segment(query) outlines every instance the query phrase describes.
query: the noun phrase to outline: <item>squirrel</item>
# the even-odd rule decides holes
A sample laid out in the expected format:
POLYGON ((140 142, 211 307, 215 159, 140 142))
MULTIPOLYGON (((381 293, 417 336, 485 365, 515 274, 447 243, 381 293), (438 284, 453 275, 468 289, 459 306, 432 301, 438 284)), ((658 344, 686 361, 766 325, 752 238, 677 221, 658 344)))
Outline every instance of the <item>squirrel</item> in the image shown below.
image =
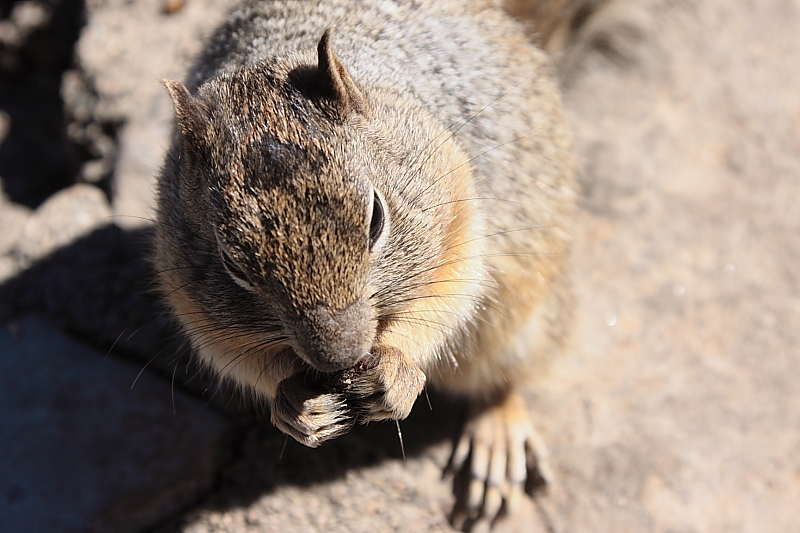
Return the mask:
POLYGON ((498 3, 454 0, 321 0, 275 0, 240 4, 212 38, 185 82, 164 80, 175 108, 177 128, 159 179, 154 259, 162 292, 203 364, 269 405, 273 425, 311 448, 346 432, 357 422, 405 419, 426 384, 466 400, 469 406, 463 433, 454 449, 451 466, 471 473, 466 504, 468 516, 494 520, 502 510, 513 512, 532 480, 550 478, 546 450, 531 421, 521 393, 563 341, 571 317, 568 273, 570 226, 576 197, 571 143, 551 59, 498 3))

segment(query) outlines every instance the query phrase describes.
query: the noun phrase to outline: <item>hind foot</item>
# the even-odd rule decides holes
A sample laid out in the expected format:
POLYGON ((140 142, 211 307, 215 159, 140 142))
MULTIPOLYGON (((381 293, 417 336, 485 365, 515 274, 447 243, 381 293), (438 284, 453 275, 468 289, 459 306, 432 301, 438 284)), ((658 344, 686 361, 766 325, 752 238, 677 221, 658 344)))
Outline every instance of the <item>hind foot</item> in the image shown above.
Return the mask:
POLYGON ((547 460, 548 452, 541 438, 531 422, 523 398, 517 393, 511 392, 497 402, 485 408, 471 408, 462 434, 454 450, 448 469, 466 483, 460 491, 456 486, 456 502, 451 518, 453 526, 464 531, 469 531, 480 522, 488 522, 491 526, 503 515, 513 513, 518 507, 524 493, 531 495, 538 490, 544 489, 552 479, 552 471, 547 460))

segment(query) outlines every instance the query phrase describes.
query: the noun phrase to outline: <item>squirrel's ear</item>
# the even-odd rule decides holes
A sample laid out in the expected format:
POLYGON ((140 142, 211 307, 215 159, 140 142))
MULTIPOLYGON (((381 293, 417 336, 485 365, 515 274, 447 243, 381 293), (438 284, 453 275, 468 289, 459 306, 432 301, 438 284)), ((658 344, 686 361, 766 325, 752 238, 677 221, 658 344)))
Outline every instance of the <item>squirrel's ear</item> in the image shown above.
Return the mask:
POLYGON ((336 109, 343 117, 353 112, 364 114, 367 110, 368 106, 366 99, 351 77, 345 66, 341 62, 332 49, 331 41, 334 29, 328 28, 323 34, 318 45, 318 82, 325 95, 330 98, 336 109))
POLYGON ((173 102, 179 127, 183 137, 186 141, 196 146, 201 144, 210 121, 208 112, 203 104, 191 94, 189 90, 180 82, 164 78, 163 83, 168 91, 173 102))

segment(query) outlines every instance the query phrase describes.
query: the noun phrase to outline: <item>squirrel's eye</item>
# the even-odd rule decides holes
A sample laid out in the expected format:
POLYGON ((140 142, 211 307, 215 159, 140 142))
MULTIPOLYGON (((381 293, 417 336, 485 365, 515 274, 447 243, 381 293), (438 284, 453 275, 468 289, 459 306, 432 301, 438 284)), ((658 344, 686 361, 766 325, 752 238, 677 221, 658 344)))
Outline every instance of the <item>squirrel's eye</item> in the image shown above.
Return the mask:
POLYGON ((379 197, 376 192, 374 192, 372 212, 369 229, 369 247, 371 250, 380 235, 384 226, 384 210, 379 197))
POLYGON ((225 247, 220 246, 220 255, 224 266, 228 273, 238 285, 251 291, 252 289, 247 277, 242 270, 230 256, 225 247))

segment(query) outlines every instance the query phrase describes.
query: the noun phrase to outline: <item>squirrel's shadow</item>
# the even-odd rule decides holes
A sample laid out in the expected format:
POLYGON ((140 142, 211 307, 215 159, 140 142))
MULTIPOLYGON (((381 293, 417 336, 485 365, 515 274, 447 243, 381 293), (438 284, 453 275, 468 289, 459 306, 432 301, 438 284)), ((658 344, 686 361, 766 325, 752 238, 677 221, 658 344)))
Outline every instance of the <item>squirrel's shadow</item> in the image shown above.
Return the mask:
MULTIPOLYGON (((230 459, 218 469, 216 487, 190 508, 220 510, 245 506, 283 485, 307 486, 341 478, 350 470, 379 463, 384 460, 419 456, 433 444, 452 439, 457 433, 464 409, 441 395, 429 394, 430 408, 425 393, 419 400, 410 417, 401 423, 403 437, 402 446, 395 423, 377 423, 356 427, 348 434, 314 449, 307 448, 286 437, 270 425, 267 407, 253 405, 200 371, 190 360, 186 345, 154 290, 152 267, 148 259, 151 247, 151 229, 125 230, 110 224, 58 250, 47 258, 0 285, 0 324, 27 313, 44 314, 70 333, 109 353, 138 361, 152 372, 209 404, 231 421, 237 429, 225 456, 230 459)), ((166 518, 158 531, 177 531, 185 521, 183 515, 166 518)), ((173 428, 165 427, 163 431, 181 431, 177 423, 173 428)))
MULTIPOLYGON (((424 397, 420 398, 408 419, 399 423, 402 429, 402 445, 395 422, 386 422, 355 426, 350 432, 315 449, 307 448, 281 433, 268 423, 268 413, 263 413, 263 421, 249 427, 240 444, 238 457, 224 469, 220 476, 217 490, 198 507, 220 511, 249 506, 261 497, 286 485, 307 487, 344 478, 349 471, 377 465, 386 460, 410 460, 426 453, 434 444, 450 440, 457 433, 462 411, 461 406, 435 394, 430 395, 431 408, 424 397)), ((182 531, 191 517, 179 517, 158 529, 159 533, 182 531)), ((362 497, 354 493, 353 498, 362 497)))

